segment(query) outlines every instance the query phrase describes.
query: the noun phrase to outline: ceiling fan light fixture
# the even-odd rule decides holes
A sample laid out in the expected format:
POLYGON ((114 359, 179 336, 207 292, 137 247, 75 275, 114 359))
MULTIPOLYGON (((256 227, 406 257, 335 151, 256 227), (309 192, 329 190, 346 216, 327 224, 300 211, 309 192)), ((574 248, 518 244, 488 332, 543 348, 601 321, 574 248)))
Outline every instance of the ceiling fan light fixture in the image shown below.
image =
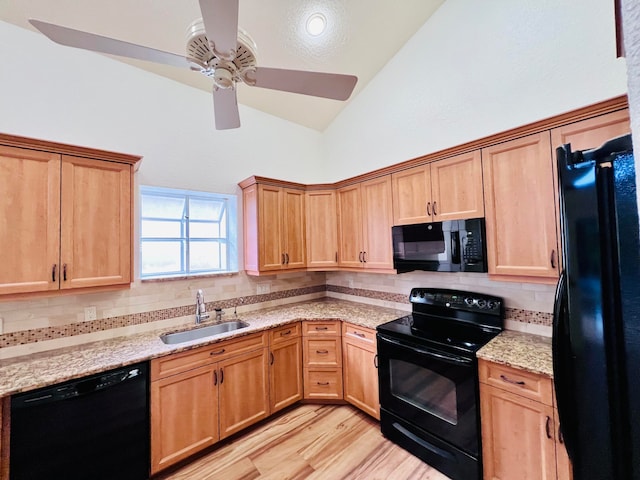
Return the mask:
POLYGON ((327 25, 327 21, 325 16, 320 13, 314 13, 308 17, 306 24, 306 30, 308 34, 315 37, 321 35, 325 30, 327 25))

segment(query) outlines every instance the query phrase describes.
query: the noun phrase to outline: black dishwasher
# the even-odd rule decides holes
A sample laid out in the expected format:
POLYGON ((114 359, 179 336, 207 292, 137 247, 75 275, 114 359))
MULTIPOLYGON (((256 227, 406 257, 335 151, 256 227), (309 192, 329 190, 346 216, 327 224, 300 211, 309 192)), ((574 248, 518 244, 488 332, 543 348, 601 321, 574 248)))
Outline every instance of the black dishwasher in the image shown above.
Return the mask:
POLYGON ((150 461, 149 446, 148 363, 145 362, 13 396, 11 400, 10 455, 10 480, 64 479, 69 480, 148 480, 150 461))

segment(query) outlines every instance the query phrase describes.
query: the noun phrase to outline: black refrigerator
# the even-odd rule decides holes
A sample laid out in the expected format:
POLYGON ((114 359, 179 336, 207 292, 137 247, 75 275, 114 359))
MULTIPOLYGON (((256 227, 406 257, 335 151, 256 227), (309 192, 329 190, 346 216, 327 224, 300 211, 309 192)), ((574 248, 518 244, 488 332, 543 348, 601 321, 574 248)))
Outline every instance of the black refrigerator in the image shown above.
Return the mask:
POLYGON ((553 351, 554 380, 561 432, 574 468, 574 480, 640 480, 640 245, 635 172, 631 135, 611 139, 597 149, 572 152, 569 144, 557 148, 563 259, 563 269, 557 288, 554 308, 553 351))

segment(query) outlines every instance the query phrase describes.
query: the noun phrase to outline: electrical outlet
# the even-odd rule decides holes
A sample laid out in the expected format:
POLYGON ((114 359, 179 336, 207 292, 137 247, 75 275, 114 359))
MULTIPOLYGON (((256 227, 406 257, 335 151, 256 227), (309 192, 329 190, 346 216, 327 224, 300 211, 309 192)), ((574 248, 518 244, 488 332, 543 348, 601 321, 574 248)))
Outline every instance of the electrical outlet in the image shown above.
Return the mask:
POLYGON ((257 294, 266 294, 270 293, 270 283, 261 283, 257 285, 257 294))
POLYGON ((353 279, 349 279, 348 282, 348 286, 349 288, 353 288, 354 286, 354 281, 353 279))
POLYGON ((96 307, 94 306, 84 307, 85 321, 92 321, 97 319, 97 314, 96 307))

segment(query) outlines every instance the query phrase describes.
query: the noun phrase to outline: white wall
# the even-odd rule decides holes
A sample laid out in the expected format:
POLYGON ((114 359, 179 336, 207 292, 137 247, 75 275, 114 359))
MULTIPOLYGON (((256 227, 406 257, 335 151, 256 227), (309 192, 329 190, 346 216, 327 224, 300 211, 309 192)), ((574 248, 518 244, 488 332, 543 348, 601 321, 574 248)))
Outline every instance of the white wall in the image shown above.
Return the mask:
POLYGON ((403 48, 325 131, 326 165, 323 181, 334 181, 420 156, 616 96, 626 92, 625 60, 615 58, 615 34, 612 2, 600 0, 447 0, 403 48))
POLYGON ((304 183, 316 181, 321 163, 321 135, 317 132, 246 107, 240 106, 242 128, 220 132, 214 129, 212 95, 90 52, 57 45, 40 35, 0 21, 0 132, 135 154, 144 156, 138 179, 139 183, 230 193, 236 193, 236 183, 253 174, 283 178, 304 183))

